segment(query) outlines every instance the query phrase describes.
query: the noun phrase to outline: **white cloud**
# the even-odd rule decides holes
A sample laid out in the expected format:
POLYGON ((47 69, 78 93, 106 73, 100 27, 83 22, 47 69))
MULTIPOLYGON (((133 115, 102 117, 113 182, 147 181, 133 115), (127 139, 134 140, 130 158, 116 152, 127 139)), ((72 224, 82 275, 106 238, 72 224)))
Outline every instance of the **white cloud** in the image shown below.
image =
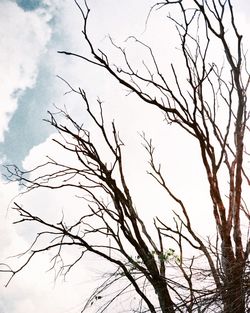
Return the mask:
POLYGON ((1 41, 0 60, 1 66, 0 79, 1 83, 0 88, 0 141, 4 141, 4 133, 8 128, 8 124, 13 114, 17 107, 18 98, 22 92, 27 88, 31 88, 35 83, 38 71, 39 63, 41 55, 46 51, 46 47, 51 35, 51 30, 48 24, 50 16, 40 9, 30 12, 25 12, 15 3, 8 1, 2 1, 0 4, 0 11, 5 13, 1 15, 0 24, 0 35, 1 41))

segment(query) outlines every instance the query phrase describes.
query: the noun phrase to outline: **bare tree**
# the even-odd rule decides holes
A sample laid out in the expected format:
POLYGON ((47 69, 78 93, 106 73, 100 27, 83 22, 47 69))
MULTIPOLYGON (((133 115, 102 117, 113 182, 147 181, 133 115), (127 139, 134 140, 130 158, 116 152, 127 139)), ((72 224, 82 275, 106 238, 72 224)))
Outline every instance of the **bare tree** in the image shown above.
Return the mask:
POLYGON ((89 131, 79 124, 65 111, 58 112, 65 118, 65 124, 59 123, 56 115, 51 113, 48 121, 61 135, 61 140, 55 140, 59 146, 73 155, 79 165, 74 167, 50 158, 47 162, 32 170, 32 175, 42 168, 42 173, 31 179, 28 172, 24 173, 15 166, 7 166, 10 180, 18 181, 29 192, 38 188, 54 189, 72 187, 87 195, 84 199, 89 203, 88 212, 83 214, 77 223, 69 225, 63 220, 55 225, 35 215, 15 202, 14 208, 20 215, 19 224, 28 221, 37 222, 44 227, 44 231, 38 233, 29 250, 24 254, 25 262, 17 270, 6 268, 1 269, 11 273, 11 278, 24 268, 37 253, 49 250, 55 250, 54 264, 61 258, 63 249, 68 245, 80 248, 81 254, 69 265, 62 264, 62 269, 67 272, 89 252, 99 256, 114 265, 115 270, 93 293, 84 309, 98 300, 99 312, 103 312, 132 289, 139 296, 133 312, 209 312, 244 313, 249 309, 249 259, 250 245, 248 230, 250 215, 243 195, 249 188, 250 180, 245 165, 249 156, 244 143, 249 115, 246 94, 249 82, 249 75, 246 69, 246 58, 243 52, 242 39, 237 27, 231 0, 218 1, 198 0, 189 1, 177 0, 159 2, 151 8, 150 15, 156 9, 169 10, 178 14, 168 16, 178 32, 184 67, 180 74, 175 65, 171 64, 172 74, 167 76, 162 73, 153 50, 144 43, 136 39, 137 44, 150 53, 152 66, 144 64, 148 74, 143 74, 131 64, 125 51, 112 42, 125 61, 123 67, 112 65, 107 54, 94 46, 87 30, 90 9, 87 5, 81 6, 75 1, 81 13, 83 21, 82 35, 89 48, 90 55, 63 51, 58 52, 79 58, 105 70, 119 83, 141 99, 146 105, 150 105, 163 112, 167 122, 176 124, 197 141, 208 184, 212 204, 210 217, 215 221, 217 229, 217 240, 203 240, 194 230, 188 207, 176 194, 167 183, 160 166, 155 160, 153 142, 142 134, 144 145, 149 157, 150 174, 166 193, 180 208, 182 212, 174 215, 175 227, 169 226, 168 222, 157 218, 153 221, 159 240, 153 240, 153 236, 136 210, 126 178, 122 154, 123 145, 114 122, 110 133, 105 125, 101 101, 99 115, 94 113, 84 90, 75 88, 66 82, 70 91, 79 95, 86 106, 86 110, 101 134, 110 155, 108 164, 89 131), (223 65, 211 58, 211 52, 219 43, 224 59, 223 65), (96 234, 110 239, 108 244, 96 243, 91 240, 96 234), (108 297, 103 295, 110 287, 117 291, 115 295, 108 297), (185 254, 185 245, 193 250, 193 258, 185 254), (178 249, 165 249, 170 239, 178 249), (43 247, 37 244, 41 236, 47 238, 43 247))

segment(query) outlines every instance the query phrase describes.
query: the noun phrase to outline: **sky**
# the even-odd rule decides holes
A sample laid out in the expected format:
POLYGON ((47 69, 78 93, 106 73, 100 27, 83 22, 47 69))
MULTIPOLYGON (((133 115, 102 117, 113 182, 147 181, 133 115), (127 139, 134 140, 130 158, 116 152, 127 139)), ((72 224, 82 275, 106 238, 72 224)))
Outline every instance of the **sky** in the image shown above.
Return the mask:
MULTIPOLYGON (((132 97, 125 97, 126 91, 120 87, 102 71, 78 60, 57 53, 58 49, 84 53, 86 48, 82 41, 81 32, 82 22, 78 9, 72 0, 46 0, 0 0, 0 23, 0 69, 0 164, 15 164, 27 170, 45 160, 46 154, 61 156, 56 147, 51 144, 51 138, 57 136, 49 124, 45 122, 48 110, 54 110, 54 105, 64 107, 75 117, 89 124, 78 97, 67 94, 67 86, 56 76, 61 76, 77 87, 81 86, 86 90, 90 100, 94 102, 99 96, 104 102, 104 112, 109 120, 115 119, 121 134, 129 147, 126 155, 129 164, 135 164, 134 157, 146 161, 137 163, 136 171, 140 175, 134 176, 135 165, 127 168, 129 182, 135 187, 134 197, 138 205, 145 205, 146 215, 151 219, 156 213, 165 217, 164 196, 145 178, 143 187, 140 180, 147 168, 146 156, 141 145, 141 139, 137 132, 147 131, 148 136, 152 136, 156 145, 165 141, 172 151, 160 150, 160 155, 169 165, 167 170, 173 187, 179 189, 186 202, 193 200, 193 194, 185 188, 194 172, 202 173, 201 164, 195 153, 197 147, 193 141, 188 139, 177 141, 184 136, 182 132, 173 127, 166 130, 161 114, 150 108, 144 108, 132 97), (145 191, 148 187, 154 196, 145 200, 145 191), (188 152, 184 157, 189 160, 188 168, 183 161, 183 150, 188 152)), ((53 273, 48 271, 49 255, 43 255, 37 259, 5 288, 6 276, 0 273, 0 313, 44 312, 53 313, 79 313, 90 288, 102 271, 98 262, 89 258, 78 271, 71 274, 65 283, 60 277, 55 283, 53 273)), ((162 52, 157 52, 160 61, 164 67, 166 59, 172 60, 176 57, 174 49, 170 50, 168 45, 174 47, 176 38, 171 30, 162 28, 165 17, 163 13, 159 12, 151 17, 145 29, 145 23, 150 7, 156 2, 152 0, 88 0, 91 11, 90 31, 93 42, 104 49, 110 49, 108 34, 120 45, 129 45, 132 60, 136 60, 141 51, 136 50, 132 40, 125 41, 131 34, 148 42, 154 47, 158 47, 162 34, 166 34, 168 40, 162 42, 162 52), (160 25, 160 31, 154 28, 160 25)), ((17 218, 10 210, 12 199, 18 195, 20 188, 16 183, 9 183, 1 176, 0 181, 0 262, 10 261, 7 257, 21 252, 27 247, 35 230, 32 226, 26 228, 11 224, 17 218)), ((55 219, 60 212, 70 206, 81 207, 70 191, 63 194, 46 192, 16 198, 27 207, 36 207, 36 211, 55 219)), ((247 37, 246 30, 250 29, 247 13, 250 9, 248 0, 239 0, 237 9, 241 29, 247 37)), ((207 196, 206 184, 202 177, 194 178, 192 182, 192 189, 198 191, 197 208, 201 205, 203 198, 207 196)), ((197 220, 202 217, 200 228, 206 230, 206 213, 197 211, 192 213, 197 220)), ((10 262, 18 262, 11 257, 10 262)), ((112 60, 116 60, 115 53, 112 60)))

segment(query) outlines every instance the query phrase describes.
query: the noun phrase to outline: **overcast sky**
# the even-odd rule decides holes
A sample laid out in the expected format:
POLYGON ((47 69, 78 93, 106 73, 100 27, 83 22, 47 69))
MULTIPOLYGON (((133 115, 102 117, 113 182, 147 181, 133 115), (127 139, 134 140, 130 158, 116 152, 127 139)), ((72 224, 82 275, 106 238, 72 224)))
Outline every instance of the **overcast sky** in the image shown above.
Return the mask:
MULTIPOLYGON (((146 131, 155 138, 156 144, 166 139, 172 151, 161 151, 165 159, 167 154, 170 162, 174 162, 182 176, 181 185, 172 165, 168 168, 173 186, 179 188, 186 202, 194 198, 187 189, 181 189, 189 180, 194 172, 201 173, 200 161, 191 151, 196 149, 193 141, 185 140, 179 147, 176 143, 176 137, 181 137, 182 133, 170 128, 165 134, 165 125, 161 125, 163 118, 159 113, 147 108, 141 113, 142 106, 133 99, 128 101, 124 91, 101 71, 72 58, 57 53, 58 49, 84 53, 84 46, 81 39, 81 19, 78 9, 72 0, 0 0, 0 83, 0 160, 2 164, 13 163, 26 169, 30 168, 49 154, 59 153, 51 143, 54 130, 42 120, 47 117, 47 110, 53 110, 53 105, 62 106, 66 105, 72 115, 84 120, 85 117, 78 99, 64 94, 68 89, 55 75, 61 76, 77 87, 80 86, 86 89, 92 102, 98 97, 104 100, 104 107, 109 118, 115 118, 122 135, 136 152, 136 156, 143 158, 143 153, 137 132, 146 131), (183 151, 189 151, 190 160, 188 169, 183 166, 183 151)), ((44 313, 78 313, 83 304, 85 297, 89 290, 92 277, 98 277, 98 270, 94 271, 95 266, 88 263, 76 273, 72 274, 65 284, 59 280, 55 285, 53 273, 45 273, 48 268, 48 256, 43 255, 40 259, 36 259, 29 268, 14 279, 7 289, 3 287, 6 280, 5 275, 0 274, 0 313, 25 313, 29 312, 44 313)), ((174 49, 169 49, 167 45, 175 44, 175 37, 171 31, 162 27, 166 15, 160 12, 153 15, 145 30, 145 21, 150 8, 156 2, 152 0, 88 0, 91 10, 90 33, 96 45, 107 48, 108 44, 107 35, 111 35, 120 45, 127 44, 124 40, 132 35, 150 42, 154 48, 161 42, 163 51, 158 55, 163 65, 166 60, 166 53, 170 61, 174 56, 174 49), (167 43, 161 40, 165 35, 168 39, 167 43), (158 24, 162 26, 155 31, 158 24)), ((0 182, 0 228, 1 232, 0 245, 0 262, 6 260, 7 256, 20 252, 27 247, 32 229, 27 230, 12 226, 11 222, 15 217, 7 209, 12 198, 17 195, 19 190, 17 184, 7 184, 1 177, 0 182)), ((59 195, 48 193, 18 199, 29 207, 36 206, 38 211, 44 210, 52 216, 57 214, 52 210, 67 208, 70 204, 79 205, 70 193, 65 193, 63 198, 59 195)), ((241 31, 248 37, 249 23, 249 0, 239 0, 236 9, 241 31)), ((155 191, 153 198, 147 199, 147 210, 153 207, 153 212, 146 211, 149 216, 162 212, 164 197, 155 191)), ((142 185, 139 179, 133 176, 134 168, 129 168, 128 172, 136 188, 135 198, 139 204, 143 203, 147 181, 142 185)), ((199 185, 201 181, 194 178, 192 186, 199 191, 197 206, 207 194, 205 189, 199 185)), ((131 58, 136 59, 137 52, 131 43, 131 58)), ((136 169, 142 173, 147 166, 139 164, 136 169)), ((128 160, 134 160, 135 153, 128 153, 128 160)), ((196 211, 196 219, 200 218, 202 213, 196 211)), ((202 214, 203 220, 206 224, 206 214, 202 214)))

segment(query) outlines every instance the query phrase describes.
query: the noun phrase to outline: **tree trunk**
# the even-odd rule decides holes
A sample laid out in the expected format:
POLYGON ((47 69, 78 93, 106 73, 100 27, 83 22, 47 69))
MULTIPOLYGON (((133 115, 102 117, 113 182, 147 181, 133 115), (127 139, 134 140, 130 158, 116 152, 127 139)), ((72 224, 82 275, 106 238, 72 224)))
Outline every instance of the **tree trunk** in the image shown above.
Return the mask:
POLYGON ((159 278, 156 282, 156 279, 153 283, 154 287, 158 297, 162 313, 173 313, 175 312, 171 298, 167 288, 167 286, 165 278, 159 278))
POLYGON ((239 264, 236 260, 233 265, 229 264, 229 267, 226 275, 228 280, 225 283, 224 293, 223 297, 224 307, 224 313, 244 313, 246 312, 245 303, 245 295, 243 283, 243 270, 244 268, 240 262, 239 264))

